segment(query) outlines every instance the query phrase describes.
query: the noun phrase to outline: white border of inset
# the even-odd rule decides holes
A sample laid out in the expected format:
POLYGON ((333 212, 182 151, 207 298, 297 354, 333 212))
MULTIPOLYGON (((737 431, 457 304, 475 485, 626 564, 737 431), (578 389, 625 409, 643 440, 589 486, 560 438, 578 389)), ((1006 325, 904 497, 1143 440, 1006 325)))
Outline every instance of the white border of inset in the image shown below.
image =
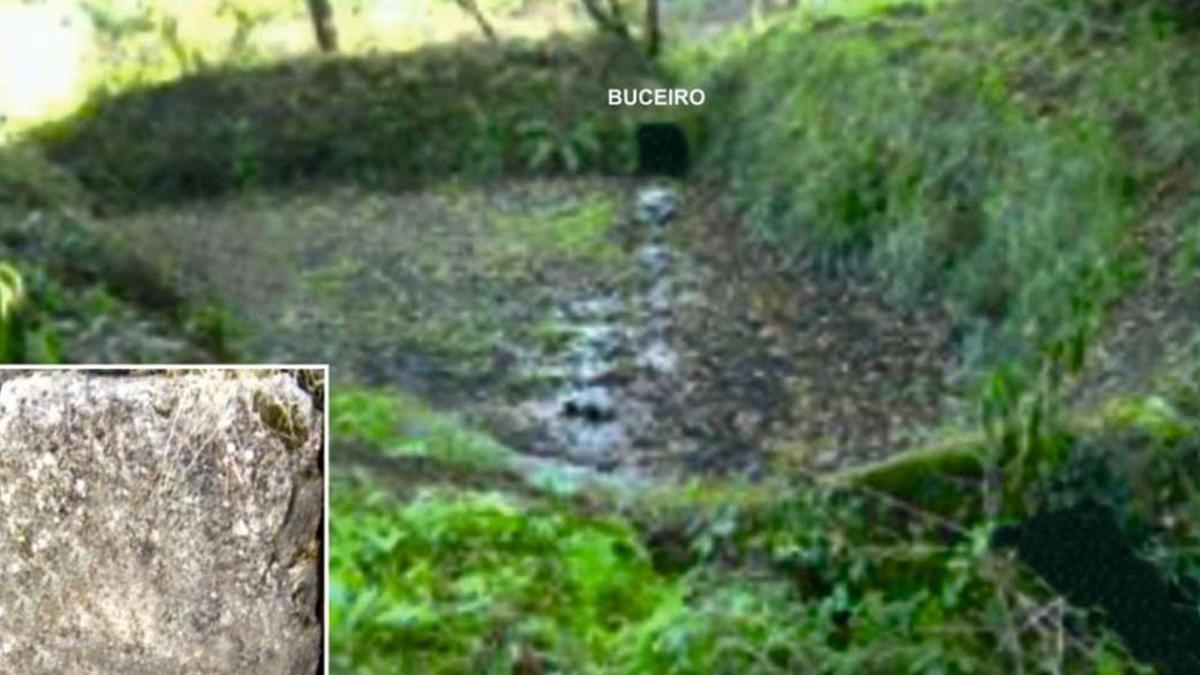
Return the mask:
POLYGON ((324 675, 329 675, 330 662, 329 647, 329 610, 328 601, 330 497, 329 454, 330 440, 330 364, 110 364, 26 364, 0 363, 0 371, 97 371, 130 370, 157 371, 188 370, 321 370, 324 378, 322 470, 323 495, 322 534, 322 568, 320 572, 320 589, 322 640, 321 666, 324 675))

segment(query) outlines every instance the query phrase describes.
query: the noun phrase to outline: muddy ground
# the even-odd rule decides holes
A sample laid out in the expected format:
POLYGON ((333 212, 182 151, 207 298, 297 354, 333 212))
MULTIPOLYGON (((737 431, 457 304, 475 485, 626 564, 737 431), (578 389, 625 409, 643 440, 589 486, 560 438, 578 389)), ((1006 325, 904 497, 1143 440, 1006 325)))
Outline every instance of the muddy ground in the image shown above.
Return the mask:
POLYGON ((119 227, 127 244, 193 297, 211 299, 232 309, 237 347, 253 361, 331 362, 336 382, 391 387, 418 395, 439 409, 458 412, 521 452, 608 472, 668 477, 698 472, 761 474, 777 459, 822 471, 866 461, 906 448, 956 409, 951 321, 936 308, 921 310, 889 301, 885 289, 862 279, 800 271, 767 246, 751 242, 730 208, 709 188, 627 179, 501 182, 483 187, 449 183, 420 192, 381 195, 346 186, 266 194, 132 216, 119 227))

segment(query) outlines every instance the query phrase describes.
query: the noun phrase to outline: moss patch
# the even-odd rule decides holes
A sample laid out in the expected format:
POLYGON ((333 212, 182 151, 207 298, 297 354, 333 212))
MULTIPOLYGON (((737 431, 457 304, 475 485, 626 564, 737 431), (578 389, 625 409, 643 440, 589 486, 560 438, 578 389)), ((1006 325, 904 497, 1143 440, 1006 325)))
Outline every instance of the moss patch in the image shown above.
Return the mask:
POLYGON ((282 403, 260 390, 253 395, 253 406, 255 411, 264 425, 278 436, 284 443, 287 449, 293 451, 303 446, 309 437, 310 430, 299 421, 300 414, 294 405, 282 403))

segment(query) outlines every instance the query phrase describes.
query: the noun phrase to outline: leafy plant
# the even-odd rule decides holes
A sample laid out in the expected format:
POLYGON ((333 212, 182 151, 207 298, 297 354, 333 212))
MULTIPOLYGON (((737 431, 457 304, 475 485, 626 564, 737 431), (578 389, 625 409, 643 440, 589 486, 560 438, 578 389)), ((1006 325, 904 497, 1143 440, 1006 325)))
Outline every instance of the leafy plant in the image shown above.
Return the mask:
POLYGON ((548 120, 536 119, 524 122, 517 128, 524 144, 527 166, 534 171, 544 171, 556 169, 564 170, 569 173, 576 173, 592 159, 600 154, 601 150, 600 136, 597 132, 596 125, 586 122, 565 129, 548 120))
POLYGON ((385 495, 346 488, 334 492, 330 556, 330 636, 334 671, 354 669, 361 672, 506 673, 536 667, 544 671, 579 672, 604 659, 609 640, 631 621, 646 615, 669 588, 654 572, 630 529, 615 522, 580 519, 560 513, 531 509, 498 494, 427 494, 405 504, 392 504, 385 495))
MULTIPOLYGON (((844 491, 806 482, 768 481, 764 484, 702 483, 631 494, 619 511, 602 516, 561 500, 460 488, 424 488, 400 500, 369 480, 337 484, 332 494, 330 605, 333 672, 495 673, 670 674, 674 675, 887 672, 997 673, 1138 670, 1118 642, 1082 610, 1071 608, 1009 558, 988 548, 994 520, 958 523, 872 492, 844 491)), ((396 446, 397 438, 432 437, 413 403, 374 392, 334 392, 334 428, 375 441, 379 450, 396 446)))
POLYGON ((31 289, 25 276, 12 264, 0 262, 0 363, 57 363, 63 360, 63 349, 59 335, 43 311, 52 299, 46 297, 39 287, 31 289))
POLYGON ((0 263, 0 362, 11 362, 23 360, 24 354, 24 336, 23 327, 17 314, 21 309, 25 299, 24 281, 16 268, 7 263, 0 263))
POLYGON ((226 362, 236 362, 237 340, 244 332, 238 320, 229 310, 214 304, 209 304, 191 311, 184 321, 184 328, 196 341, 207 349, 220 360, 226 362))

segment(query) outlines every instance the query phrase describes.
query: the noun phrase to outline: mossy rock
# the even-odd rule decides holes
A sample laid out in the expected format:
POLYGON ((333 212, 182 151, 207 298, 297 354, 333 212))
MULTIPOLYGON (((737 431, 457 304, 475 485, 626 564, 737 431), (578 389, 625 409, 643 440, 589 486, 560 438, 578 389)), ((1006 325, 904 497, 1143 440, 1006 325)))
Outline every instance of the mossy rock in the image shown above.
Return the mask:
POLYGON ((979 491, 977 487, 984 474, 986 447, 982 437, 968 435, 947 440, 935 445, 916 448, 893 456, 881 461, 850 468, 824 477, 827 483, 863 488, 886 494, 928 511, 952 517, 977 511, 979 491))

